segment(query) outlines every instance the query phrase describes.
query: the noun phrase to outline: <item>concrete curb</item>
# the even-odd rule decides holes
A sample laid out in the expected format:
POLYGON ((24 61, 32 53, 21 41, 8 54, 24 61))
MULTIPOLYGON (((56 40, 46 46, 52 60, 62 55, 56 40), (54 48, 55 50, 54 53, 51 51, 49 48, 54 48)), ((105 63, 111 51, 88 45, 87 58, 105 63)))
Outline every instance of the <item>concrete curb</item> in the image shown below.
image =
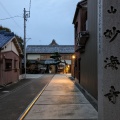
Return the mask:
POLYGON ((30 110, 34 104, 39 98, 45 89, 48 85, 49 83, 46 85, 45 86, 42 90, 34 99, 28 106, 25 110, 20 116, 17 120, 23 120, 30 110))

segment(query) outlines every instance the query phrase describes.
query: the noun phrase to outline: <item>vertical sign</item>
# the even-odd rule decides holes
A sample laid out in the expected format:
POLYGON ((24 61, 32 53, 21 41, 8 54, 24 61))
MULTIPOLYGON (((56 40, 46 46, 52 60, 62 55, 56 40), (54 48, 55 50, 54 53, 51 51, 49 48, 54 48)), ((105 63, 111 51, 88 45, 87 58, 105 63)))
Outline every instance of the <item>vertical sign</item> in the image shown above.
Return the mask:
POLYGON ((101 120, 120 120, 120 6, 120 1, 118 0, 98 0, 98 119, 101 120))

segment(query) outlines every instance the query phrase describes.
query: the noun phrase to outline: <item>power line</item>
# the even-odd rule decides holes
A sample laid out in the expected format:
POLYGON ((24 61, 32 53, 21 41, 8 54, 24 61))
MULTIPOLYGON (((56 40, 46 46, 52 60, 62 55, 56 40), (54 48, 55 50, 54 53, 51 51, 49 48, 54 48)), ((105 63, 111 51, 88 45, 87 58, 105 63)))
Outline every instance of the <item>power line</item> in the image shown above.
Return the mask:
POLYGON ((0 20, 4 20, 11 19, 17 17, 21 17, 22 19, 22 16, 15 16, 7 18, 0 19, 0 20))
POLYGON ((10 14, 1 2, 0 3, 0 4, 5 11, 14 22, 20 29, 22 29, 19 25, 14 19, 15 18, 12 18, 11 14, 10 14))

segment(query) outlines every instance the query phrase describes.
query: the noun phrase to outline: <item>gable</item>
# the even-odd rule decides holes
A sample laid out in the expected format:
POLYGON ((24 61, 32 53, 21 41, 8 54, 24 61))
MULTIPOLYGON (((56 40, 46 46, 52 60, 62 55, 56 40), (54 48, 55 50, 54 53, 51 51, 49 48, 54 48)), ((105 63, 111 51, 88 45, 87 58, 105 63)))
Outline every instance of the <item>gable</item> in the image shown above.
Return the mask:
POLYGON ((0 48, 1 52, 13 51, 13 52, 17 54, 17 55, 22 54, 22 51, 20 46, 14 34, 14 33, 4 31, 6 30, 1 30, 0 33, 0 48))
POLYGON ((14 40, 10 41, 6 44, 3 46, 3 50, 1 52, 13 51, 15 53, 19 56, 19 53, 17 49, 16 48, 15 43, 14 45, 13 41, 14 40))

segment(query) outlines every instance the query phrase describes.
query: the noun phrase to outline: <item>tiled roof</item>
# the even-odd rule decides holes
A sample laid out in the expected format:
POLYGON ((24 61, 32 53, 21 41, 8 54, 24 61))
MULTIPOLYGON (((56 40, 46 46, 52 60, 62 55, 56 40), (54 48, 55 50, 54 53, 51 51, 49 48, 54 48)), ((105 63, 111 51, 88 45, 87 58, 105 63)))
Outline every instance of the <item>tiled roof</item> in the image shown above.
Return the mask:
POLYGON ((26 53, 52 53, 56 52, 63 53, 74 53, 74 45, 64 45, 54 46, 40 45, 28 45, 26 51, 26 53))
POLYGON ((74 45, 62 45, 54 44, 56 45, 50 44, 48 45, 28 45, 26 51, 26 53, 42 53, 40 54, 44 53, 42 54, 47 53, 56 53, 54 52, 63 53, 70 53, 68 54, 73 53, 74 53, 74 45))
POLYGON ((0 33, 0 48, 1 48, 14 37, 14 33, 7 32, 3 30, 1 30, 0 33))
POLYGON ((48 45, 53 46, 54 46, 58 45, 54 39, 53 39, 51 43, 48 45))

